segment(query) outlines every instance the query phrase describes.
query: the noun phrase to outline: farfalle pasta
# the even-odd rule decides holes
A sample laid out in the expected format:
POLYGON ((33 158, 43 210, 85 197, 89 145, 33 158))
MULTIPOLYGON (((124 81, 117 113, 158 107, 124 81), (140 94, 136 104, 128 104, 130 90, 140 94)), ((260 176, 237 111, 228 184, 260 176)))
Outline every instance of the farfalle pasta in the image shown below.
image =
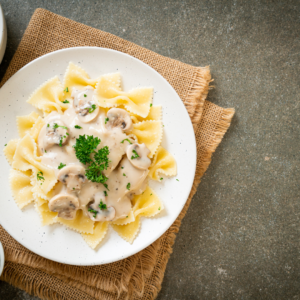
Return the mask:
POLYGON ((43 226, 59 223, 81 234, 84 240, 91 248, 96 249, 104 238, 110 225, 126 242, 132 243, 140 231, 142 217, 152 218, 164 209, 163 204, 156 193, 148 186, 149 179, 160 180, 160 176, 175 176, 177 172, 175 159, 169 152, 160 146, 163 134, 162 115, 162 106, 152 106, 153 87, 139 87, 126 92, 121 89, 121 73, 105 74, 96 78, 90 78, 86 71, 71 62, 67 69, 62 84, 57 76, 50 79, 34 91, 27 101, 42 113, 33 112, 28 115, 17 117, 17 123, 19 138, 9 141, 3 152, 12 168, 10 175, 11 190, 16 203, 20 209, 32 203, 40 217, 43 226))

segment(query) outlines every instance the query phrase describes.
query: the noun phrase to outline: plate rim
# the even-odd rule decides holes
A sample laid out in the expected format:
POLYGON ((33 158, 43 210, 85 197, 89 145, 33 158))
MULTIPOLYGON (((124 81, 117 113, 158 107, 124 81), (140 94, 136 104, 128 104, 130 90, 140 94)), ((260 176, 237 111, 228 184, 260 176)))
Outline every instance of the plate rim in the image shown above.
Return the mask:
MULTIPOLYGON (((191 170, 193 175, 192 179, 187 190, 186 198, 181 209, 168 227, 153 239, 147 240, 147 243, 143 243, 143 246, 135 248, 130 254, 121 256, 117 259, 109 260, 105 262, 98 264, 86 264, 82 263, 78 264, 66 262, 62 261, 64 260, 55 259, 44 254, 37 249, 33 247, 28 247, 23 244, 23 241, 10 232, 3 224, 0 219, 0 223, 3 227, 11 236, 25 247, 36 254, 41 256, 52 261, 69 265, 85 266, 89 266, 106 264, 116 262, 127 258, 145 249, 146 248, 162 236, 172 225, 178 217, 182 211, 188 199, 193 186, 196 171, 197 155, 197 149, 195 133, 193 127, 192 122, 185 106, 179 95, 169 82, 159 73, 153 68, 144 62, 126 53, 112 49, 100 47, 90 46, 82 46, 78 47, 73 47, 61 49, 48 53, 37 58, 28 63, 12 75, 5 83, 0 90, 7 85, 8 85, 15 75, 19 73, 26 68, 35 63, 45 58, 62 52, 75 51, 78 49, 84 50, 87 49, 91 49, 102 50, 119 54, 124 55, 131 59, 135 60, 139 63, 142 63, 143 66, 156 73, 160 78, 166 84, 173 90, 180 100, 183 107, 185 108, 183 112, 187 114, 192 131, 193 139, 192 138, 194 153, 195 153, 194 158, 193 170, 191 170)), ((10 196, 14 202, 12 194, 10 196)))

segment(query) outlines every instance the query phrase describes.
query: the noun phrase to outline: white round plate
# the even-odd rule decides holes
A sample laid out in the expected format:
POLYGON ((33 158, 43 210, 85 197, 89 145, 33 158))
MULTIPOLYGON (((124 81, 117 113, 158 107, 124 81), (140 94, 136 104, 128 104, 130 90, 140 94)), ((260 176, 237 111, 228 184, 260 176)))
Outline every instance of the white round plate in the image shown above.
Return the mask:
POLYGON ((26 102, 30 94, 45 81, 57 75, 63 80, 63 75, 70 61, 84 68, 92 78, 108 73, 121 72, 123 89, 127 91, 138 86, 152 86, 154 90, 153 105, 162 105, 163 110, 164 135, 162 145, 176 158, 178 169, 178 175, 171 179, 166 178, 161 182, 150 181, 150 186, 156 191, 166 208, 156 218, 142 218, 140 232, 132 244, 127 243, 110 227, 108 233, 95 252, 84 241, 80 234, 58 224, 42 227, 37 213, 31 204, 21 211, 14 202, 9 185, 9 172, 10 168, 2 151, 0 155, 0 180, 1 184, 0 215, 1 225, 19 242, 27 248, 39 255, 57 262, 75 265, 98 265, 114 262, 135 254, 148 246, 161 236, 173 223, 183 208, 191 189, 194 177, 196 165, 196 146, 193 128, 188 114, 181 100, 175 91, 165 79, 153 69, 139 60, 126 54, 108 49, 93 47, 79 47, 60 50, 41 57, 28 64, 11 77, 0 90, 0 126, 1 130, 0 143, 4 146, 9 140, 18 138, 16 122, 16 116, 28 114, 34 110, 32 106, 26 102))
POLYGON ((0 64, 1 62, 5 52, 7 41, 7 32, 5 19, 3 11, 0 3, 0 64))
POLYGON ((0 241, 0 277, 4 268, 5 258, 3 247, 1 243, 0 241))

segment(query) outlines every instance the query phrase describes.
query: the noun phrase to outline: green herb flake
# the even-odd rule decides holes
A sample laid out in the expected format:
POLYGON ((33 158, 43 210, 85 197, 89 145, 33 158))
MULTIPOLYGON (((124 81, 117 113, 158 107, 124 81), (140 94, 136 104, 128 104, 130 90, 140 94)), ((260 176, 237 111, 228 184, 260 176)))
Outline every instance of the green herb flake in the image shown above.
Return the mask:
POLYGON ((160 208, 159 206, 158 210, 162 209, 160 208))
POLYGON ((50 127, 50 124, 47 124, 47 127, 50 127))
POLYGON ((108 195, 106 191, 104 191, 104 194, 107 198, 108 195))
POLYGON ((78 125, 75 125, 74 128, 78 129, 82 129, 82 127, 78 125))
POLYGON ((61 102, 64 103, 66 104, 71 102, 67 101, 69 100, 64 100, 64 101, 61 102))
POLYGON ((37 172, 37 180, 43 180, 44 181, 45 180, 43 176, 43 172, 42 171, 38 171, 40 172, 37 172))
POLYGON ((163 180, 163 178, 160 178, 160 180, 163 180))
POLYGON ((140 157, 135 149, 132 150, 132 151, 134 155, 131 156, 131 159, 135 159, 139 157, 140 157))
POLYGON ((61 136, 59 143, 59 146, 62 147, 62 143, 63 139, 61 136))
POLYGON ((67 86, 64 90, 65 92, 69 92, 69 90, 67 86))
POLYGON ((151 102, 150 107, 152 107, 152 103, 151 102))
POLYGON ((149 195, 152 196, 152 193, 149 195))
POLYGON ((89 208, 88 211, 94 214, 93 217, 96 218, 98 211, 91 208, 89 208))
POLYGON ((63 164, 62 161, 58 167, 58 169, 61 169, 67 165, 65 164, 63 164))
POLYGON ((59 124, 55 123, 54 122, 53 129, 58 129, 56 128, 60 127, 67 130, 68 128, 65 126, 57 125, 59 124))
POLYGON ((99 206, 100 210, 104 210, 108 208, 107 207, 105 203, 104 205, 102 201, 101 200, 99 206))
POLYGON ((123 165, 121 168, 122 169, 124 169, 123 165))
POLYGON ((105 123, 106 125, 109 120, 109 118, 105 118, 105 123))
POLYGON ((84 93, 84 97, 87 97, 86 93, 85 95, 84 93))
POLYGON ((65 134, 69 136, 69 133, 68 132, 65 134))
POLYGON ((91 112, 95 111, 96 107, 97 108, 95 104, 92 104, 91 109, 90 107, 88 111, 90 112, 88 113, 93 113, 91 112))
POLYGON ((124 141, 128 141, 130 145, 131 144, 133 143, 127 138, 123 140, 122 139, 121 143, 124 143, 124 141))
POLYGON ((47 150, 45 150, 45 153, 47 153, 47 150))
POLYGON ((178 181, 179 181, 179 179, 175 179, 178 181))
POLYGON ((130 185, 132 184, 128 183, 126 187, 129 191, 130 189, 130 185))
POLYGON ((7 144, 3 145, 6 146, 7 146, 7 144))
POLYGON ((75 190, 75 187, 73 187, 73 190, 75 190))
POLYGON ((123 172, 123 176, 126 176, 125 172, 124 174, 123 172))
POLYGON ((125 217, 128 218, 128 216, 125 217))

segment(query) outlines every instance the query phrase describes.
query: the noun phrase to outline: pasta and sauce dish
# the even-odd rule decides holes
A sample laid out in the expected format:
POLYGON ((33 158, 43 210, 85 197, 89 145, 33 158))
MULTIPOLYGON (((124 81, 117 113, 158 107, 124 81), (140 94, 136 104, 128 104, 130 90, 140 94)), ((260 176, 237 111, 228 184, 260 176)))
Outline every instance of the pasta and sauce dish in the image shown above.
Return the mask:
POLYGON ((167 177, 177 175, 176 160, 167 150, 160 146, 163 134, 162 115, 162 106, 152 106, 153 88, 140 87, 127 92, 121 90, 121 75, 117 73, 103 75, 92 80, 85 71, 71 62, 66 71, 62 85, 58 77, 54 77, 42 85, 29 97, 28 102, 42 113, 33 112, 29 115, 17 117, 19 139, 11 140, 5 147, 4 152, 8 161, 11 165, 10 182, 12 193, 16 203, 21 209, 32 202, 40 217, 43 225, 59 223, 79 232, 91 248, 95 249, 106 235, 109 224, 125 240, 132 244, 140 229, 140 217, 154 217, 164 209, 163 203, 148 184, 149 180, 163 181, 167 177))

